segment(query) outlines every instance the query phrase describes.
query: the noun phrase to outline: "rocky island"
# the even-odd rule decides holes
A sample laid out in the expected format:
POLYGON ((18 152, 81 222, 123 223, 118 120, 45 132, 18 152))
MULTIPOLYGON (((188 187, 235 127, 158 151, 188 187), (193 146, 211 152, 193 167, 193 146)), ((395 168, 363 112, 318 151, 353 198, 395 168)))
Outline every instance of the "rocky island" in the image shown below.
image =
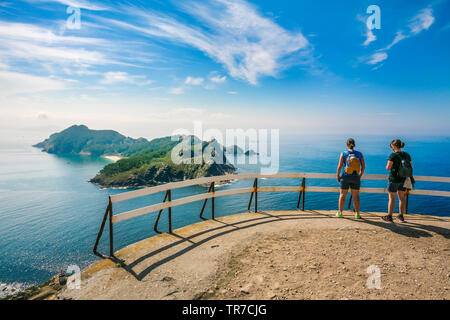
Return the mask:
MULTIPOLYGON (((46 152, 56 154, 77 154, 95 156, 115 156, 121 159, 114 163, 108 164, 94 177, 89 181, 104 187, 134 187, 151 186, 171 182, 202 177, 223 175, 233 173, 237 170, 226 158, 227 149, 214 140, 207 142, 192 136, 186 138, 182 136, 157 138, 150 141, 144 138, 134 139, 123 135, 113 130, 92 130, 84 125, 74 125, 58 133, 53 134, 45 140, 33 146, 39 148, 46 152), (214 158, 215 154, 223 156, 222 161, 211 161, 206 157, 196 158, 182 154, 182 150, 178 152, 183 161, 175 163, 172 159, 172 155, 176 146, 180 146, 181 141, 189 141, 189 149, 195 154, 194 150, 201 151, 201 154, 208 153, 214 158)), ((231 146, 235 151, 239 147, 231 146)))

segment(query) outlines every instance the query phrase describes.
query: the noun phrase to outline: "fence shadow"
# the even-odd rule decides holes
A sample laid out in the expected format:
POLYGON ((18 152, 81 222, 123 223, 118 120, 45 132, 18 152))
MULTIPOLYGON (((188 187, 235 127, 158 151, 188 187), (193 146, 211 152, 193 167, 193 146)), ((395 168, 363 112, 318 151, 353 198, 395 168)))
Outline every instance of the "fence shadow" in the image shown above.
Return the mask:
POLYGON ((160 266, 179 257, 184 254, 212 240, 233 232, 247 229, 269 223, 282 221, 307 219, 316 218, 329 218, 327 215, 315 216, 301 216, 301 211, 297 214, 278 216, 263 211, 257 213, 264 216, 262 217, 247 219, 233 223, 229 223, 217 220, 212 220, 223 225, 198 232, 188 237, 184 237, 173 232, 171 235, 180 239, 146 254, 129 263, 116 257, 113 257, 113 261, 120 264, 126 270, 135 278, 140 281, 144 279, 151 271, 160 266), (139 273, 137 273, 132 269, 146 260, 158 254, 185 243, 189 243, 189 246, 183 248, 175 253, 164 258, 152 264, 139 273), (208 237, 196 242, 192 241, 192 239, 209 233, 215 233, 208 237), (233 228, 217 233, 214 232, 231 227, 233 228), (253 222, 250 224, 246 223, 253 222))
MULTIPOLYGON (((309 219, 338 219, 329 214, 313 210, 303 211, 313 215, 301 215, 302 211, 295 211, 291 214, 278 215, 264 211, 258 212, 259 217, 255 217, 231 223, 214 219, 213 221, 220 224, 219 226, 198 232, 187 237, 181 235, 173 232, 171 235, 179 239, 178 240, 143 255, 133 261, 128 263, 116 257, 112 258, 114 262, 118 263, 136 279, 140 281, 155 269, 212 240, 219 238, 224 235, 270 223, 282 221, 309 219), (133 269, 146 260, 157 255, 183 244, 188 244, 188 246, 182 248, 178 251, 153 263, 141 271, 137 273, 133 269), (198 241, 194 241, 195 238, 208 234, 212 235, 198 241)), ((432 237, 434 233, 441 235, 448 239, 450 235, 450 229, 436 226, 424 225, 416 222, 396 223, 383 222, 379 216, 369 213, 362 212, 366 217, 358 220, 348 217, 339 218, 349 220, 357 223, 368 224, 392 231, 403 236, 414 238, 428 237, 432 237)), ((419 218, 413 220, 421 220, 419 218)))

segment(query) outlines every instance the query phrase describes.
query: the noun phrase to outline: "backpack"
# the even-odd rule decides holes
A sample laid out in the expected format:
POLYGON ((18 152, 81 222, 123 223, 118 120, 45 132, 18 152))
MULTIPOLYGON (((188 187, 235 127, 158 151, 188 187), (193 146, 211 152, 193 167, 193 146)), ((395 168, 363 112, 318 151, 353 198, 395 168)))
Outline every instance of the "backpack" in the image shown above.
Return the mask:
POLYGON ((400 164, 398 171, 398 176, 401 178, 411 178, 413 175, 413 170, 411 166, 411 164, 407 156, 402 152, 399 156, 401 161, 400 164))
POLYGON ((361 169, 361 164, 359 158, 353 153, 349 153, 347 157, 346 162, 345 173, 350 175, 357 174, 355 175, 360 175, 361 169))

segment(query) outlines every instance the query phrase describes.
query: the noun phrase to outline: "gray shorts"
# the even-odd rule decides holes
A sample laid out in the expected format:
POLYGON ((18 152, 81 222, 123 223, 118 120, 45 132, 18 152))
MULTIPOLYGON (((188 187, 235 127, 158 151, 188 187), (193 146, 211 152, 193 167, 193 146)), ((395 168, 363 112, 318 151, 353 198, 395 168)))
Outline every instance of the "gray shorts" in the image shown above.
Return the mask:
POLYGON ((359 175, 342 175, 341 177, 340 184, 340 188, 343 190, 348 190, 349 188, 353 190, 360 190, 361 180, 359 175))

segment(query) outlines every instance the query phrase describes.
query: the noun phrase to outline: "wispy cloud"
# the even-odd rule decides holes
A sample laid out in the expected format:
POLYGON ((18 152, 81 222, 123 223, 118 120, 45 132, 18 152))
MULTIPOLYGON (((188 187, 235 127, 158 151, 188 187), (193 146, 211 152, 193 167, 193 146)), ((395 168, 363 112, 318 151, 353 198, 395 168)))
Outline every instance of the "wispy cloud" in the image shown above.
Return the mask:
POLYGON ((283 28, 270 19, 261 15, 254 6, 242 0, 213 0, 206 3, 191 2, 191 1, 180 4, 181 9, 196 19, 199 23, 196 28, 159 12, 138 10, 131 8, 126 11, 140 21, 133 24, 115 20, 107 19, 102 20, 120 27, 138 32, 152 38, 162 38, 181 45, 189 45, 203 52, 208 56, 225 67, 231 77, 244 80, 256 85, 260 76, 275 76, 282 70, 294 64, 309 63, 310 59, 287 59, 296 54, 305 56, 310 54, 311 47, 308 41, 301 32, 291 32, 283 28))
POLYGON ((364 46, 368 46, 369 44, 373 42, 377 39, 372 30, 368 28, 367 27, 366 38, 366 39, 362 45, 364 46))
POLYGON ((424 8, 409 20, 409 24, 407 25, 406 30, 400 30, 396 32, 396 35, 391 43, 384 48, 380 49, 375 53, 370 56, 366 59, 366 63, 372 65, 377 64, 387 59, 388 56, 387 53, 393 46, 404 40, 415 36, 425 30, 428 30, 435 20, 432 9, 430 8, 424 8))
POLYGON ((171 88, 169 91, 170 94, 176 95, 180 95, 184 93, 184 87, 178 87, 174 88, 171 88))
POLYGON ((61 90, 67 88, 64 82, 48 78, 14 72, 0 71, 0 96, 8 96, 21 93, 32 93, 44 91, 61 90))
POLYGON ((200 85, 204 82, 204 78, 200 77, 197 78, 189 76, 185 79, 185 81, 184 83, 188 85, 192 85, 196 86, 200 85))
POLYGON ((432 9, 430 8, 426 8, 422 10, 417 14, 417 15, 412 18, 409 27, 411 34, 415 35, 423 31, 424 30, 428 30, 430 26, 434 23, 435 20, 432 13, 432 9))
POLYGON ((146 85, 154 83, 154 80, 147 80, 145 76, 130 75, 129 73, 125 72, 106 72, 103 76, 103 77, 100 81, 101 84, 105 84, 109 85, 111 84, 126 83, 141 85, 146 85))
POLYGON ((383 52, 378 52, 380 53, 374 53, 374 54, 370 56, 369 61, 368 59, 367 63, 373 65, 381 62, 387 59, 388 57, 387 53, 383 52))
POLYGON ((219 84, 226 82, 227 78, 226 76, 214 75, 216 76, 211 76, 210 79, 212 82, 219 84))
POLYGON ((367 46, 371 43, 375 41, 376 41, 377 38, 373 32, 373 30, 368 28, 367 25, 367 17, 359 14, 356 17, 356 18, 359 22, 363 23, 365 32, 364 35, 366 38, 364 42, 363 41, 362 46, 367 46))
POLYGON ((33 4, 48 3, 58 3, 62 5, 75 7, 76 8, 84 9, 94 11, 101 11, 106 10, 109 8, 108 7, 102 4, 96 4, 96 3, 92 1, 80 0, 25 0, 25 1, 33 4))

